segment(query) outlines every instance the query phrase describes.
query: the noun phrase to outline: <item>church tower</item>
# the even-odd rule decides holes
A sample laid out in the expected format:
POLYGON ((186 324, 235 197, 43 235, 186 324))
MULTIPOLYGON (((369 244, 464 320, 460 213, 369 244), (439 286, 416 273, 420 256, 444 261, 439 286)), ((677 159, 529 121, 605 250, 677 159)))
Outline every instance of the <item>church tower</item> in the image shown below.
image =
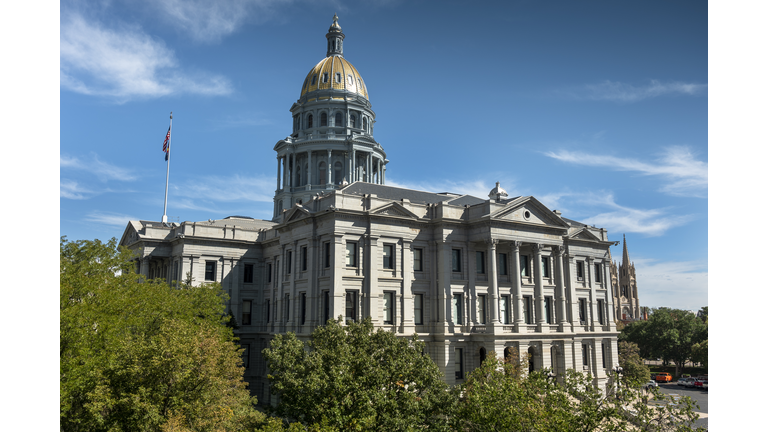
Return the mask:
POLYGON ((327 42, 326 56, 310 70, 302 84, 300 97, 290 108, 293 119, 293 130, 290 136, 278 141, 274 148, 277 153, 277 187, 275 195, 273 220, 277 221, 284 210, 309 201, 314 197, 340 188, 354 182, 385 184, 386 154, 373 135, 375 117, 364 80, 358 71, 344 56, 343 44, 345 36, 338 22, 338 17, 334 14, 333 21, 326 36, 327 42))
POLYGON ((616 310, 616 317, 624 321, 629 321, 638 319, 642 319, 639 303, 638 291, 634 264, 630 261, 628 251, 625 234, 623 240, 623 251, 621 264, 617 266, 615 262, 611 262, 611 276, 614 299, 614 303, 616 310))

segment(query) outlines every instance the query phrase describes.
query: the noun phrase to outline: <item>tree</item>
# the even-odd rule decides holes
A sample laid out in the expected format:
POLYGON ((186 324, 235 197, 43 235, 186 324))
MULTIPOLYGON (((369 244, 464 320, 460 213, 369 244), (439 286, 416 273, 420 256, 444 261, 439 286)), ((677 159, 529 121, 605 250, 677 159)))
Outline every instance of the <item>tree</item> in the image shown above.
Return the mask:
POLYGON ((454 430, 469 431, 586 432, 590 431, 611 432, 638 430, 653 432, 677 432, 692 431, 691 425, 698 417, 693 411, 693 404, 689 398, 681 398, 671 404, 671 399, 656 392, 648 395, 636 387, 624 386, 613 388, 605 394, 594 386, 592 376, 569 369, 560 383, 548 377, 548 369, 536 371, 527 375, 516 369, 515 362, 500 362, 492 351, 481 366, 470 373, 464 384, 453 391, 459 400, 452 422, 454 430), (658 407, 648 406, 649 399, 658 407))
POLYGON ((649 381, 650 369, 644 363, 639 354, 639 349, 636 343, 621 341, 618 343, 619 357, 619 364, 623 370, 622 375, 627 385, 639 385, 649 381))
POLYGON ((340 430, 368 430, 397 431, 424 428, 443 431, 447 426, 446 413, 450 410, 452 398, 437 366, 424 351, 424 345, 415 335, 409 339, 396 337, 394 333, 380 329, 374 332, 370 317, 361 322, 342 325, 340 316, 338 321, 329 320, 326 325, 314 330, 306 346, 292 333, 275 336, 263 353, 269 367, 272 392, 279 397, 279 403, 273 412, 282 417, 308 425, 321 425, 340 430))
POLYGON ((60 245, 60 425, 64 431, 139 431, 182 430, 186 431, 245 430, 259 424, 264 416, 254 409, 255 398, 251 398, 242 377, 243 370, 241 352, 227 323, 230 318, 224 314, 224 295, 218 285, 199 287, 184 285, 179 289, 170 287, 163 281, 149 281, 134 273, 129 250, 117 249, 115 238, 106 244, 97 240, 70 242, 62 237, 60 245))

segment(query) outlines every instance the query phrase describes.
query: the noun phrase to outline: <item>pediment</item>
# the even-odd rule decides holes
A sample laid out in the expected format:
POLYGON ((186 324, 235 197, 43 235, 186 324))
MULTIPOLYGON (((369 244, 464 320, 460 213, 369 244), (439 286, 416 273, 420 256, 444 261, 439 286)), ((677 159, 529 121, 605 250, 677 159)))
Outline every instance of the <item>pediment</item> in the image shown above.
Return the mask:
POLYGON ((297 204, 294 207, 287 211, 283 218, 284 223, 295 221, 309 216, 310 215, 309 211, 297 204))
POLYGON ((120 240, 119 245, 123 246, 127 246, 132 243, 140 239, 139 232, 139 228, 135 225, 140 222, 133 221, 129 221, 120 240))
POLYGON ((411 218, 418 219, 416 215, 401 205, 393 202, 377 208, 370 210, 369 214, 374 215, 390 216, 411 218))
POLYGON ((489 215, 492 220, 502 220, 540 225, 555 226, 559 228, 569 228, 568 224, 540 202, 531 196, 520 198, 510 202, 503 208, 489 215))
POLYGON ((577 231, 569 235, 569 239, 577 240, 596 241, 601 241, 601 239, 596 236, 590 231, 586 228, 582 228, 577 231))

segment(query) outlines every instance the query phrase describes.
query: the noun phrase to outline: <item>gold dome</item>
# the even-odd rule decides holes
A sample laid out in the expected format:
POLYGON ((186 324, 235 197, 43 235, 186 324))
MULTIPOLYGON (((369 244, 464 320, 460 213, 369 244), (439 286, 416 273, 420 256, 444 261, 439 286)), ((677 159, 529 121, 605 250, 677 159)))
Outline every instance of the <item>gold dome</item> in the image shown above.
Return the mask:
MULTIPOLYGON (((335 55, 327 57, 322 60, 313 68, 309 72, 304 82, 301 92, 301 97, 308 93, 319 90, 331 89, 340 90, 345 90, 349 92, 358 94, 368 100, 368 94, 363 80, 356 68, 348 61, 340 56, 335 55)), ((328 99, 328 97, 322 97, 319 99, 328 99)))

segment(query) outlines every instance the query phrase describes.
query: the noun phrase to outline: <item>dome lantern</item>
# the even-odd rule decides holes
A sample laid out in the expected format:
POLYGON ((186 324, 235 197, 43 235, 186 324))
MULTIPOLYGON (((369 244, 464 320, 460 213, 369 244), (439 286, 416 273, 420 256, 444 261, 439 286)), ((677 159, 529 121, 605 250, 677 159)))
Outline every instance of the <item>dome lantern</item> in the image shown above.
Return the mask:
POLYGON ((331 26, 330 25, 329 32, 325 35, 328 41, 327 52, 327 57, 334 56, 339 56, 343 57, 343 41, 345 36, 342 32, 342 30, 338 23, 338 16, 334 13, 333 22, 331 26))

